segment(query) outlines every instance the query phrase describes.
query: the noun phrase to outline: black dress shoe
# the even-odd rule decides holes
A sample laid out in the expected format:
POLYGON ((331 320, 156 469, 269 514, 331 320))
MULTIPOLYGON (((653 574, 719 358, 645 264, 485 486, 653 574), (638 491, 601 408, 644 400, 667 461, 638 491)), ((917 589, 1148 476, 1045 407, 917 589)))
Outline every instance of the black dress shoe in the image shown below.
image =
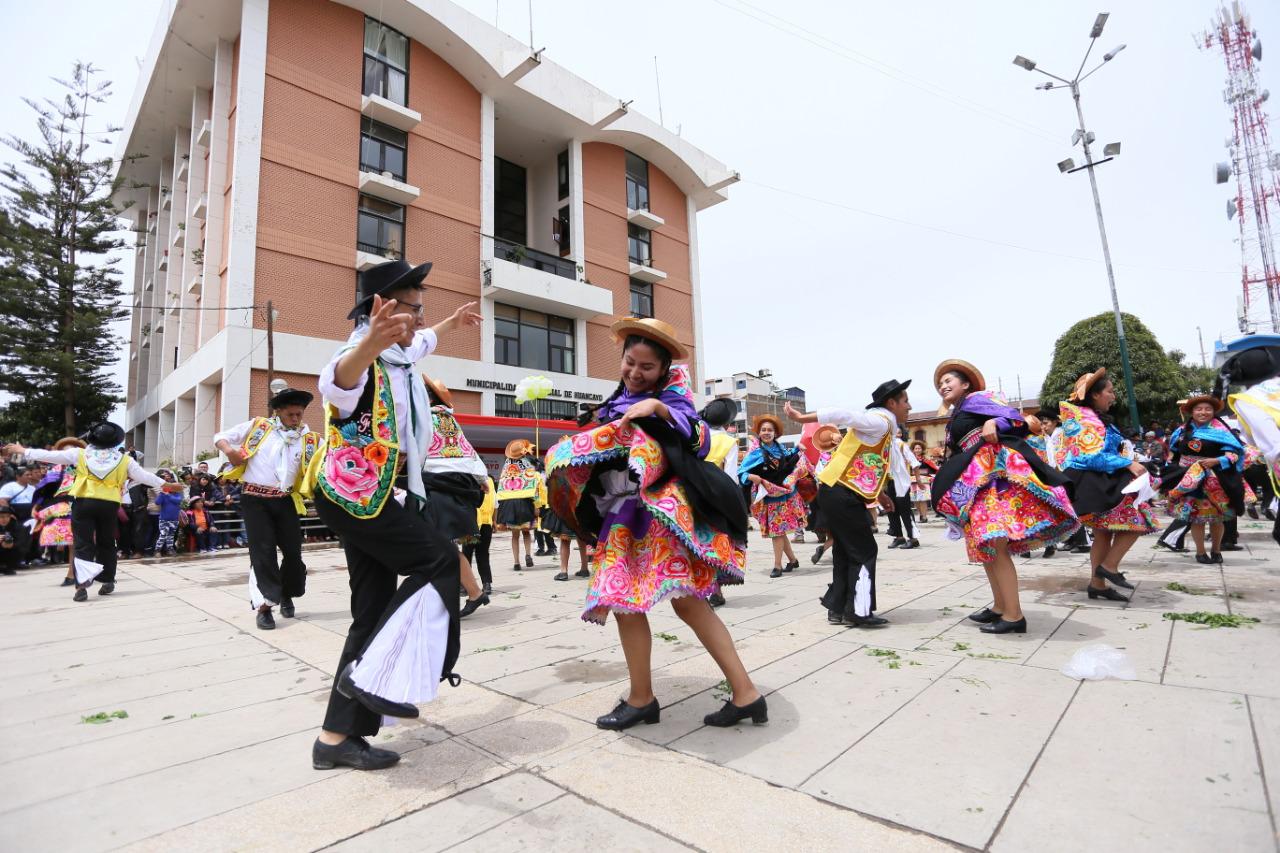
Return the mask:
POLYGON ((811 557, 811 564, 817 565, 820 561, 825 551, 826 546, 820 544, 811 557))
POLYGON ((903 545, 901 547, 903 550, 919 548, 920 546, 919 540, 915 538, 911 538, 903 545))
POLYGON ((870 628, 879 627, 888 624, 888 619, 871 614, 864 617, 846 612, 843 614, 845 622, 852 627, 863 628, 870 628))
POLYGON ((543 548, 538 548, 534 553, 534 555, 539 557, 546 556, 546 552, 543 548))
POLYGON ((418 718, 419 710, 415 705, 388 700, 363 690, 354 683, 351 674, 357 661, 350 661, 340 674, 336 686, 337 691, 344 697, 355 700, 370 710, 381 715, 402 718, 418 718))
POLYGON ((747 706, 741 707, 733 704, 732 700, 726 701, 721 709, 704 717, 704 725, 718 727, 730 727, 749 716, 754 724, 762 724, 768 721, 766 698, 762 695, 747 706))
POLYGON ((828 623, 834 625, 839 625, 844 623, 843 615, 840 612, 832 610, 828 611, 827 619, 828 623))
POLYGON ((75 586, 76 582, 74 578, 64 577, 60 585, 62 587, 71 586, 75 586))
POLYGON ((492 593, 492 583, 484 583, 482 586, 482 591, 483 595, 487 596, 492 593))
POLYGON ((345 766, 360 770, 378 770, 393 766, 401 759, 399 754, 389 750, 373 747, 362 737, 350 736, 339 745, 326 745, 317 740, 313 746, 313 767, 318 770, 326 770, 341 766, 345 766))
POLYGON ((280 612, 282 617, 287 618, 293 618, 295 615, 295 606, 293 600, 283 596, 280 606, 280 612))
POLYGON ((256 623, 258 628, 262 630, 273 630, 276 626, 272 613, 270 609, 258 609, 256 617, 256 623))
POLYGON ((1112 571, 1105 568, 1100 565, 1093 570, 1095 576, 1106 580, 1116 586, 1128 589, 1135 589, 1134 585, 1127 581, 1123 573, 1112 571))
POLYGON ((1225 542, 1220 546, 1222 551, 1239 551, 1243 550, 1243 547, 1234 542, 1230 543, 1225 542))
POLYGON ((1012 622, 1001 619, 991 624, 983 625, 980 629, 983 633, 994 634, 1017 633, 1022 634, 1026 633, 1027 625, 1025 617, 1014 622, 1012 622))
POLYGON ((565 572, 561 572, 556 574, 553 578, 553 580, 558 581, 569 581, 569 575, 565 572))
POLYGON ((525 567, 533 567, 534 563, 532 557, 526 553, 525 560, 525 567))
POLYGON ((624 730, 642 722, 646 724, 657 724, 660 719, 660 707, 656 698, 644 707, 636 707, 629 704, 624 700, 620 700, 617 706, 609 713, 596 719, 596 724, 598 728, 610 730, 624 730))
POLYGON ((589 578, 591 573, 589 569, 583 568, 574 573, 575 577, 583 578, 589 578))
POLYGON ((969 615, 968 619, 975 622, 983 624, 991 623, 1001 619, 1001 614, 988 607, 969 615))
POLYGON ((98 594, 101 596, 111 595, 115 589, 115 582, 105 582, 99 587, 98 594))
POLYGON ((888 546, 891 549, 903 547, 906 543, 906 539, 899 537, 895 537, 888 546))
POLYGON ((87 588, 77 587, 76 591, 73 596, 73 601, 78 602, 82 602, 87 601, 88 596, 87 592, 87 588))
POLYGON ((1251 506, 1246 510, 1249 517, 1253 519, 1259 519, 1259 514, 1256 506, 1251 506))
POLYGON ((1217 564, 1223 564, 1223 558, 1221 553, 1216 551, 1210 551, 1210 559, 1212 563, 1217 564))
POLYGON ((1209 555, 1197 553, 1195 556, 1195 559, 1198 563, 1208 565, 1213 563, 1209 555))
POLYGON ((798 560, 794 560, 787 563, 783 568, 783 573, 789 573, 798 568, 799 568, 800 564, 798 560))
POLYGON ((779 578, 783 576, 783 571, 781 567, 775 567, 771 571, 769 575, 770 578, 779 578))
POLYGON ((1101 598, 1105 600, 1127 602, 1129 598, 1108 587, 1100 589, 1089 585, 1086 589, 1090 600, 1101 598))
POLYGON ((726 601, 724 597, 721 593, 717 592, 709 596, 707 600, 712 608, 717 608, 725 605, 726 601))
POLYGON ((1082 545, 1071 549, 1071 553, 1091 553, 1091 546, 1087 545, 1082 545))
POLYGON ((522 567, 518 561, 514 564, 513 569, 514 571, 518 572, 522 571, 522 567))
POLYGON ((469 616, 481 607, 490 603, 489 594, 485 593, 478 598, 474 599, 469 599, 461 609, 459 614, 459 618, 463 618, 469 616))

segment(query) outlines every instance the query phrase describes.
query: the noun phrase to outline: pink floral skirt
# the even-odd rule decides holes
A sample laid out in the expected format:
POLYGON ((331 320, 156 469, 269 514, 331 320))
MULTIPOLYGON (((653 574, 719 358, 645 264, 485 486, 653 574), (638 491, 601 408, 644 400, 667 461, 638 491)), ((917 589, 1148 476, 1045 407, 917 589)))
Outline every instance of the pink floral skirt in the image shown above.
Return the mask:
POLYGON ((1161 529, 1148 502, 1140 506, 1134 506, 1134 495, 1126 495, 1125 500, 1103 515, 1090 514, 1081 517, 1081 521, 1095 532, 1134 532, 1145 535, 1161 529))
POLYGON ((798 492, 794 492, 784 499, 776 501, 762 500, 756 502, 752 507, 752 514, 759 526, 761 535, 765 537, 787 536, 796 532, 805 530, 808 524, 808 506, 798 492))

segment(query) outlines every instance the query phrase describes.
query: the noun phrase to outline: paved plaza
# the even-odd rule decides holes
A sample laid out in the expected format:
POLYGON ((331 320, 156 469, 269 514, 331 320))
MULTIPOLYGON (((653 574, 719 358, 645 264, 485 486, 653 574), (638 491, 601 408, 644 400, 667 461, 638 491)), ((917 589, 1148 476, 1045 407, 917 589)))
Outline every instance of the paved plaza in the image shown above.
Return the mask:
POLYGON ((1220 568, 1138 544, 1125 568, 1138 587, 1130 605, 1089 602, 1081 591, 1088 569, 1084 554, 1019 560, 1029 633, 991 638, 963 617, 988 601, 984 574, 932 523, 916 551, 881 550, 879 602, 891 625, 873 632, 828 625, 816 601, 828 581, 830 560, 811 566, 812 543, 797 547, 803 568, 777 581, 766 578, 770 558, 753 538, 747 585, 731 589, 721 614, 769 705, 770 723, 717 731, 700 723, 725 698, 720 673, 668 606, 651 615, 661 723, 618 733, 597 730, 591 722, 625 692, 625 667, 615 631, 579 621, 585 582, 555 583, 551 558, 517 575, 504 545, 494 541, 495 600, 463 623, 462 687, 446 687, 417 721, 384 730, 376 742, 404 753, 399 767, 376 773, 312 770, 310 752, 348 623, 346 578, 339 549, 309 550, 309 592, 275 632, 257 631, 245 593, 247 555, 124 564, 117 594, 76 605, 48 568, 1 579, 0 658, 2 662, 0 850, 258 850, 754 850, 1275 850, 1280 791, 1280 553, 1261 523, 1244 520, 1242 545, 1220 568), (1137 669, 1137 681, 1075 682, 1058 671, 1076 650, 1099 641, 1121 648, 1137 669), (1240 614, 1262 620, 1247 628, 1207 628, 1162 618, 1168 611, 1240 614))

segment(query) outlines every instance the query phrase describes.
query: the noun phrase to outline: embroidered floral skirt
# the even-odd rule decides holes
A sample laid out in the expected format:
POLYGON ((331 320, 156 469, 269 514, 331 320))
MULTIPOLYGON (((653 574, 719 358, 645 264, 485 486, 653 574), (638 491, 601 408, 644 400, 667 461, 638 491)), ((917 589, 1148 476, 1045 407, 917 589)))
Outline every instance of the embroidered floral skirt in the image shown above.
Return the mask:
POLYGON ((72 545, 71 515, 71 503, 67 500, 38 511, 38 517, 43 523, 39 536, 39 547, 68 547, 72 545))
POLYGON ((1149 502, 1139 506, 1134 506, 1134 495, 1126 495, 1123 501, 1111 510, 1102 515, 1092 514, 1081 517, 1081 522, 1096 532, 1133 532, 1145 535, 1160 529, 1149 502))
POLYGON ((940 501, 937 510, 965 540, 968 557, 971 562, 990 563, 995 559, 997 541, 1005 540, 1011 554, 1021 554, 1057 543, 1068 537, 1079 526, 1065 489, 1043 483, 1021 454, 1005 446, 985 445, 975 454, 969 465, 940 501))
POLYGON ((1193 525, 1223 523, 1236 517, 1235 511, 1231 507, 1229 498, 1223 489, 1218 478, 1196 464, 1191 466, 1181 482, 1170 492, 1169 510, 1172 517, 1193 525), (1193 492, 1197 497, 1186 492, 1193 492))
POLYGON ((779 537, 805 530, 808 524, 808 506, 798 492, 793 492, 789 495, 778 500, 769 499, 757 500, 752 507, 752 514, 759 526, 761 535, 765 537, 779 537))

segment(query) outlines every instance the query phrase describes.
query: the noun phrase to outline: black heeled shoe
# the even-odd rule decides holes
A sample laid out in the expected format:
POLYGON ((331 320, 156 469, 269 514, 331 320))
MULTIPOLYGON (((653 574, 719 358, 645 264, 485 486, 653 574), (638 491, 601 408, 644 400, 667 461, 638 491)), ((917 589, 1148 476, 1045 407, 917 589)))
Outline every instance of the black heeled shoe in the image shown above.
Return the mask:
POLYGON ((573 576, 580 578, 589 578, 591 574, 589 569, 582 568, 575 572, 573 576))
POLYGON ((1001 619, 1002 615, 989 607, 986 607, 981 610, 969 615, 967 619, 982 624, 986 624, 995 622, 1001 619))
POLYGON ((765 698, 762 694, 758 699, 744 707, 735 706, 731 700, 726 701, 721 709, 704 717, 704 724, 708 726, 721 727, 727 727, 732 726, 744 719, 750 717, 753 723, 758 725, 768 722, 767 704, 765 698))
POLYGON ((999 634, 1012 633, 1025 634, 1027 630, 1027 623, 1025 617, 1014 622, 1007 621, 1002 618, 991 624, 984 625, 980 628, 981 632, 989 634, 999 634))
POLYGON ((344 697, 357 701, 362 705, 377 714, 400 718, 417 718, 420 710, 414 705, 385 699, 360 688, 353 682, 352 673, 357 661, 350 661, 340 674, 336 687, 337 691, 344 697))
POLYGON ((820 562, 825 551, 825 545, 820 545, 811 557, 811 563, 816 565, 820 562))
POLYGON ((1123 573, 1111 571, 1100 565, 1094 568, 1094 576, 1106 580, 1116 586, 1132 590, 1135 588, 1133 584, 1127 581, 1123 573))
POLYGON ((1101 589, 1096 588, 1092 586, 1087 586, 1086 589, 1090 600, 1101 598, 1106 600, 1113 601, 1128 602, 1129 598, 1108 587, 1101 589))
POLYGON ((798 560, 794 560, 785 564, 782 570, 785 573, 789 573, 798 568, 799 568, 800 564, 798 560))
POLYGON ((1210 561, 1214 564, 1223 564, 1223 557, 1221 553, 1214 551, 1210 551, 1210 561))
POLYGON ((774 579, 782 577, 783 573, 783 568, 775 566, 770 572, 769 577, 774 579))
POLYGON ((1196 562, 1201 564, 1208 565, 1212 564, 1212 560, 1209 555, 1197 553, 1195 557, 1196 562))
POLYGON ((481 607, 490 603, 490 596, 484 592, 481 596, 475 599, 469 599, 460 610, 459 614, 459 618, 464 618, 472 614, 481 607))
POLYGON ((513 571, 517 572, 521 572, 522 568, 519 562, 516 562, 513 566, 513 571))
POLYGON ((533 559, 530 555, 526 554, 525 559, 525 567, 533 567, 534 563, 533 559))
POLYGON ((624 730, 642 722, 648 725, 657 724, 660 720, 660 706, 656 698, 644 707, 636 707, 629 704, 625 700, 620 700, 617 706, 609 713, 596 719, 596 724, 598 728, 610 730, 624 730))
POLYGON ((556 574, 553 578, 554 581, 569 581, 569 575, 565 572, 561 572, 556 574))

